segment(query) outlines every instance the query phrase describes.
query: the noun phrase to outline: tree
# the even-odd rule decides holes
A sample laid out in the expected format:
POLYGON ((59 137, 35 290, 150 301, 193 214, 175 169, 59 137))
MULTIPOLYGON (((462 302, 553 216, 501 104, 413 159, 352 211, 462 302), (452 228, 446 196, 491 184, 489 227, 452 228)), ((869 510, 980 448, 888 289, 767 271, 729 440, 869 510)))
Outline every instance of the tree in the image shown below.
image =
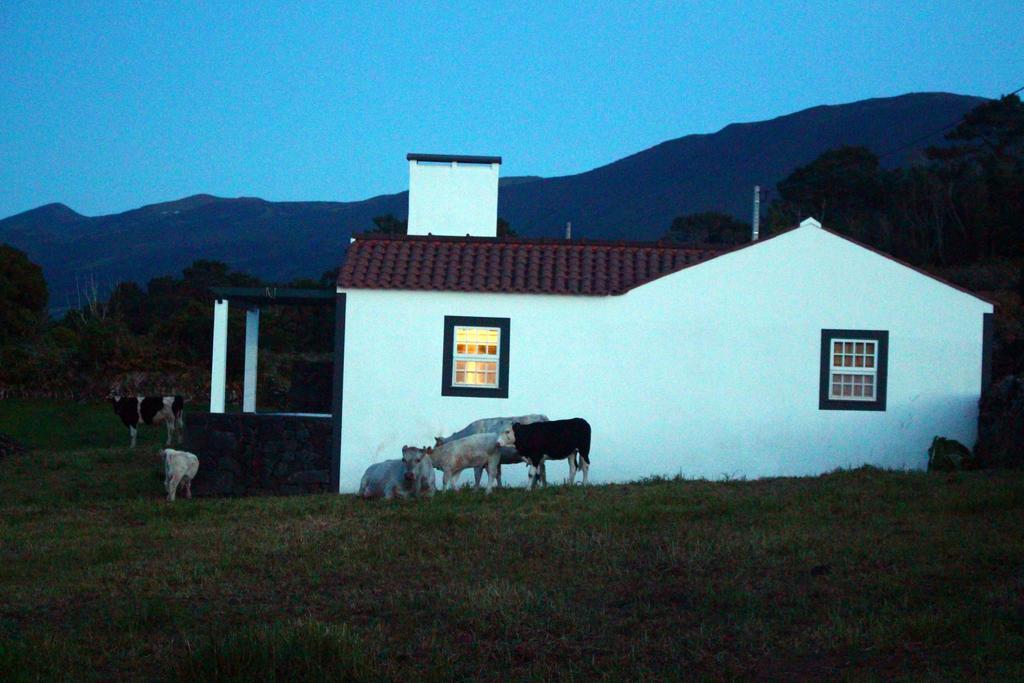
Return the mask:
POLYGON ((402 235, 407 234, 407 221, 398 220, 392 213, 380 216, 376 216, 372 220, 376 227, 376 231, 383 234, 402 235))
POLYGON ((965 243, 956 249, 957 256, 968 259, 975 255, 991 257, 1024 255, 1024 105, 1017 95, 1009 95, 996 100, 986 101, 967 114, 959 125, 946 136, 951 146, 928 149, 928 156, 933 162, 932 171, 943 180, 946 204, 965 243))
POLYGON ((121 282, 116 286, 109 299, 109 307, 111 314, 124 322, 133 334, 145 334, 150 329, 151 319, 147 304, 146 295, 135 282, 121 282))
POLYGON ((0 244, 0 344, 27 337, 35 332, 45 316, 45 311, 48 300, 48 291, 41 267, 31 262, 25 253, 7 244, 0 244))
POLYGON ((890 253, 895 252, 897 239, 891 218, 892 187, 899 183, 899 172, 889 172, 880 168, 878 157, 867 148, 856 146, 844 146, 837 149, 827 151, 809 164, 797 169, 777 185, 779 198, 769 209, 765 232, 768 234, 794 226, 807 217, 814 217, 829 228, 890 253))
POLYGON ((704 212, 676 217, 662 239, 674 243, 713 244, 737 244, 750 241, 752 228, 749 223, 744 222, 725 214, 713 212, 704 212))

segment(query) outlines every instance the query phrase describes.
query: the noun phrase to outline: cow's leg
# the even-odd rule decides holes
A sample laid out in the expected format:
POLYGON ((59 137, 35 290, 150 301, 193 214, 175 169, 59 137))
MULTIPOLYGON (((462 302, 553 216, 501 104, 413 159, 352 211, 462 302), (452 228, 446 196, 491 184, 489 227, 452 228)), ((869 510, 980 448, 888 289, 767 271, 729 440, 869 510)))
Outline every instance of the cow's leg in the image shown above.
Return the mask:
POLYGON ((442 486, 442 490, 451 490, 452 484, 452 473, 450 469, 445 469, 443 472, 442 486))
POLYGON ((191 478, 186 477, 183 479, 185 496, 187 499, 191 499, 191 478))
POLYGON ((137 428, 134 426, 129 426, 130 440, 130 448, 134 448, 136 446, 137 428))
POLYGON ((539 467, 539 476, 542 486, 546 487, 548 483, 546 476, 546 456, 541 461, 539 467))
POLYGON ((485 467, 480 467, 475 467, 474 470, 475 485, 474 488, 479 489, 482 476, 485 467))
POLYGON ((531 490, 535 489, 543 471, 544 464, 542 459, 538 465, 535 465, 531 462, 528 463, 528 471, 529 489, 531 490))
POLYGON ((569 485, 573 486, 577 468, 576 461, 576 453, 572 452, 567 459, 569 470, 569 485))
POLYGON ((588 479, 589 463, 586 459, 581 456, 580 459, 580 468, 582 472, 582 483, 585 487, 588 483, 588 479))
POLYGON ((496 475, 497 473, 496 482, 496 486, 501 489, 502 485, 502 467, 500 457, 496 469, 496 475))
POLYGON ((493 489, 497 475, 498 468, 500 467, 500 455, 496 455, 489 458, 487 464, 488 478, 488 482, 486 490, 487 495, 491 493, 493 489))
POLYGON ((178 486, 182 478, 182 474, 173 474, 168 485, 168 501, 174 502, 178 486))
POLYGON ((183 444, 184 432, 184 417, 183 413, 177 417, 176 424, 177 440, 179 444, 183 444))
POLYGON ((167 433, 167 440, 165 445, 169 447, 172 445, 172 439, 174 432, 174 419, 166 421, 167 433))

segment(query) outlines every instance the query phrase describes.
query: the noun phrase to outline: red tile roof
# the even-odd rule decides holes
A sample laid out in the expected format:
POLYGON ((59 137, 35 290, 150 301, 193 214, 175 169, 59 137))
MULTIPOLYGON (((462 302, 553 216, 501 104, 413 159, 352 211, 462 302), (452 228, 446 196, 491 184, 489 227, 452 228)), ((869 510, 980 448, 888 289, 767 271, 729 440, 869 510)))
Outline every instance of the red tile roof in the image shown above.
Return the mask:
POLYGON ((670 244, 584 241, 542 239, 367 235, 358 235, 350 245, 338 277, 339 288, 356 288, 578 295, 616 295, 722 253, 727 249, 675 246, 670 244))

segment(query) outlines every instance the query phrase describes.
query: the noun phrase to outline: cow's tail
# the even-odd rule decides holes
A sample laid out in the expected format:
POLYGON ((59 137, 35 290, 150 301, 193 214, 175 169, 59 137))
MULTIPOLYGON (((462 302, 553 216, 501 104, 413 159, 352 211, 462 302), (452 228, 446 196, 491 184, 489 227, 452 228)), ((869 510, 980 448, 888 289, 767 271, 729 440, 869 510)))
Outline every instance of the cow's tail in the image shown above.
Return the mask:
POLYGON ((581 420, 585 428, 583 430, 583 437, 579 449, 579 457, 589 465, 590 463, 589 455, 591 442, 591 429, 589 424, 585 420, 581 420))

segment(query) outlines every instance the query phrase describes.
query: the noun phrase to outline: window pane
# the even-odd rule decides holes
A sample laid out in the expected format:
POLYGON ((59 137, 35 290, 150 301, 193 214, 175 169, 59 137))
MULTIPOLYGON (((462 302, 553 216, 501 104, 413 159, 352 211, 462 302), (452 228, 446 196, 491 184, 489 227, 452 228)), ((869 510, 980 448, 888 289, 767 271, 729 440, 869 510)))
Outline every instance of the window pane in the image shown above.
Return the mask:
POLYGON ((853 352, 853 342, 845 342, 845 347, 844 351, 848 354, 852 354, 853 352))
POLYGON ((858 354, 863 354, 864 352, 864 343, 862 342, 857 342, 855 345, 855 352, 858 354))

